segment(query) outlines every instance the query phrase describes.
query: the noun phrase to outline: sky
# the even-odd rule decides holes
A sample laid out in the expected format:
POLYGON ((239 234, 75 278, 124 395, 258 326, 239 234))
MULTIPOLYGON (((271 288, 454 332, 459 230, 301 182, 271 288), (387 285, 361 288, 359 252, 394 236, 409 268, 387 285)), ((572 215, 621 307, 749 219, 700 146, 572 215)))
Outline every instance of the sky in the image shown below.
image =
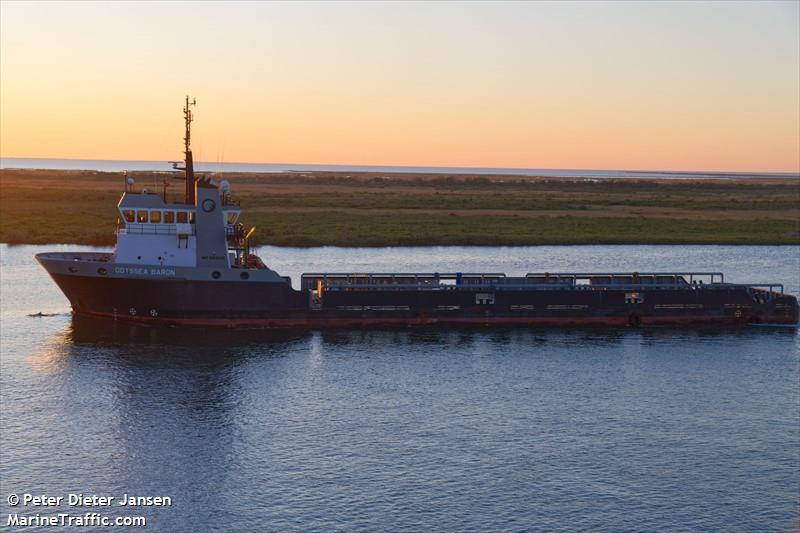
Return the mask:
POLYGON ((182 2, 0 2, 0 157, 174 160, 182 157, 182 103, 187 93, 197 98, 193 131, 194 157, 200 161, 480 167, 800 172, 800 2, 383 2, 378 3, 182 2))

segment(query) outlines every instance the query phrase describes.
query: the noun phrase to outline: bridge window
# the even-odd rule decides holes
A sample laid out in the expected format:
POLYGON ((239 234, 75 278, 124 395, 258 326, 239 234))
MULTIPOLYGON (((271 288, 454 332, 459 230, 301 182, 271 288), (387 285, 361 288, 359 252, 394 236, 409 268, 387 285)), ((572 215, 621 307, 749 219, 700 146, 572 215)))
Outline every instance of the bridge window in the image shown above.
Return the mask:
POLYGON ((144 210, 140 210, 142 211, 137 211, 137 222, 142 223, 147 223, 148 221, 148 211, 144 210))
POLYGON ((160 223, 161 221, 161 211, 151 211, 150 214, 150 219, 151 223, 160 223))
POLYGON ((123 210, 122 212, 123 216, 127 223, 128 222, 134 222, 135 220, 134 210, 123 210))
POLYGON ((185 211, 177 211, 177 223, 183 223, 183 224, 187 223, 188 219, 188 213, 185 211))
POLYGON ((164 223, 168 224, 172 224, 175 223, 175 213, 172 211, 166 211, 163 213, 164 217, 164 223))

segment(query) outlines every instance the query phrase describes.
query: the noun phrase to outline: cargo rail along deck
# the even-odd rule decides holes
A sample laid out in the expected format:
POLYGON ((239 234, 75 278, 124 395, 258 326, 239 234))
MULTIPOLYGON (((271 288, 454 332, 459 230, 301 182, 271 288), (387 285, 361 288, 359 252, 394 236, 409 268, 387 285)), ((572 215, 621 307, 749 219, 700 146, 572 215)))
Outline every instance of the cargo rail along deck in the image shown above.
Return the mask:
POLYGON ((191 149, 191 127, 194 103, 187 96, 184 108, 184 165, 172 164, 178 173, 168 177, 186 180, 182 198, 169 200, 166 179, 162 191, 135 190, 134 180, 126 177, 120 201, 116 248, 110 253, 43 253, 35 256, 66 295, 75 314, 157 324, 234 327, 353 327, 451 324, 542 326, 627 326, 711 324, 716 325, 795 324, 799 321, 797 297, 785 293, 782 283, 729 283, 720 272, 666 272, 532 273, 515 277, 500 273, 303 273, 298 291, 288 279, 268 267, 249 247, 254 228, 246 229, 239 221, 241 206, 232 198, 230 183, 195 174, 191 149))

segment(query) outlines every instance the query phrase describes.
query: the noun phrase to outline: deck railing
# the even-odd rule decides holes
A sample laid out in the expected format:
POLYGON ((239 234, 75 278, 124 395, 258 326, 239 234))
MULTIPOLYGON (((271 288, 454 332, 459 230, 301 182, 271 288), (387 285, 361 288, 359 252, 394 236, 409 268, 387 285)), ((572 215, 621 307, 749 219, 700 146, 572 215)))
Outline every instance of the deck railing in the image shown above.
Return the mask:
POLYGON ((575 281, 580 280, 587 280, 599 278, 608 278, 613 282, 614 278, 624 280, 628 278, 637 278, 641 281, 648 280, 660 280, 667 283, 669 278, 678 283, 687 283, 692 284, 696 282, 708 283, 712 284, 717 283, 724 283, 724 274, 720 272, 686 271, 688 272, 599 272, 587 273, 583 272, 571 273, 530 273, 526 274, 526 278, 545 278, 571 280, 575 281))
POLYGON ((611 273, 530 273, 523 277, 509 277, 501 273, 318 273, 302 274, 301 285, 303 290, 315 289, 319 280, 323 283, 326 291, 377 290, 387 291, 406 290, 424 291, 437 290, 499 290, 503 291, 526 290, 565 290, 588 291, 626 290, 633 291, 656 290, 727 290, 743 288, 770 293, 784 293, 784 286, 778 283, 754 284, 741 284, 725 283, 723 274, 719 272, 658 272, 626 273, 615 272, 611 273))
POLYGON ((195 230, 194 224, 169 224, 147 223, 128 223, 127 226, 118 228, 117 232, 121 234, 154 235, 176 235, 179 233, 194 234, 195 230))
POLYGON ((504 273, 437 273, 306 273, 302 275, 301 282, 304 289, 311 286, 316 286, 317 280, 322 280, 327 287, 340 286, 374 286, 378 287, 408 285, 412 286, 471 285, 499 282, 507 277, 504 273))

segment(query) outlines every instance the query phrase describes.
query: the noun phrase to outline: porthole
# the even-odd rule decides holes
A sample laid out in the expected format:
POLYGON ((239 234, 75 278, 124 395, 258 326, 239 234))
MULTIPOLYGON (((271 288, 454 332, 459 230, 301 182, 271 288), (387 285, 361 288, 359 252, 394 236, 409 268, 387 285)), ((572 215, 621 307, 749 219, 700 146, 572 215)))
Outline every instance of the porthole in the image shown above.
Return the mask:
POLYGON ((221 275, 219 271, 215 271, 213 272, 212 273, 212 278, 217 279, 219 279, 221 275))
POLYGON ((141 256, 137 256, 137 259, 140 260, 141 260, 141 256))
POLYGON ((73 273, 77 273, 78 272, 78 268, 73 266, 69 266, 71 267, 68 267, 69 272, 73 273))
POLYGON ((249 279, 249 273, 247 272, 242 272, 241 274, 240 272, 240 277, 242 280, 246 280, 249 279))
POLYGON ((204 211, 208 213, 209 213, 215 210, 216 204, 213 199, 206 199, 202 202, 201 206, 203 210, 204 211))
POLYGON ((97 269, 98 274, 103 275, 107 275, 107 269, 103 267, 101 267, 97 269))

